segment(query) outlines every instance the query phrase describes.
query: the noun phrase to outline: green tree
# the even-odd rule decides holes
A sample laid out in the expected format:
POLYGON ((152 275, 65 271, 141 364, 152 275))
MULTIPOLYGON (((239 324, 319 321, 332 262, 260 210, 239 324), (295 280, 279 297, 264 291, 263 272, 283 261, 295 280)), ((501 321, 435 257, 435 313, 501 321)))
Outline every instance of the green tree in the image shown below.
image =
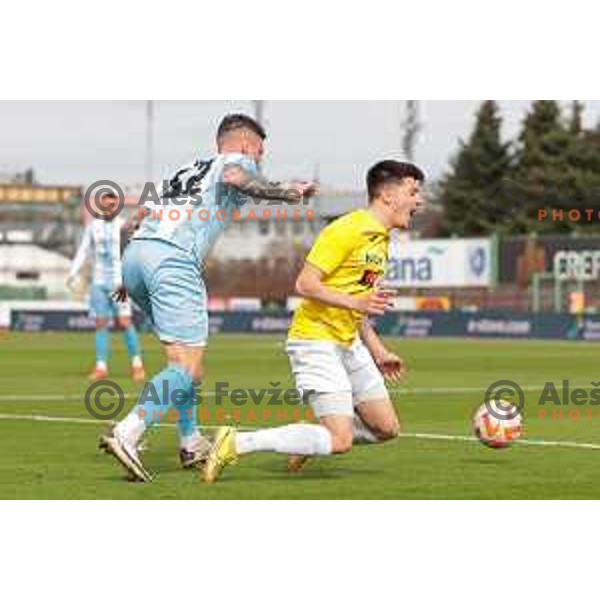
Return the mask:
POLYGON ((599 217, 600 213, 600 130, 583 130, 581 134, 572 144, 569 155, 569 164, 574 173, 574 189, 571 196, 573 200, 569 206, 581 209, 582 214, 585 209, 593 209, 595 217, 591 222, 584 218, 574 226, 579 230, 592 232, 600 229, 599 217))
POLYGON ((502 213, 494 203, 494 199, 498 199, 505 179, 510 169, 509 144, 502 142, 501 135, 502 121, 497 103, 490 100, 482 103, 478 110, 474 129, 466 142, 460 141, 460 149, 451 163, 450 171, 442 180, 437 190, 436 196, 444 211, 442 226, 443 233, 464 236, 474 236, 487 234, 495 229, 502 213))
POLYGON ((577 141, 582 136, 581 114, 582 108, 579 104, 574 105, 570 121, 565 122, 562 117, 560 107, 555 100, 538 100, 532 104, 524 120, 517 147, 514 176, 517 183, 519 210, 515 219, 515 226, 524 231, 536 231, 542 233, 563 233, 574 229, 575 225, 566 219, 560 220, 546 219, 542 221, 538 218, 539 210, 554 210, 567 209, 573 200, 577 184, 577 168, 573 163, 578 154, 577 141))

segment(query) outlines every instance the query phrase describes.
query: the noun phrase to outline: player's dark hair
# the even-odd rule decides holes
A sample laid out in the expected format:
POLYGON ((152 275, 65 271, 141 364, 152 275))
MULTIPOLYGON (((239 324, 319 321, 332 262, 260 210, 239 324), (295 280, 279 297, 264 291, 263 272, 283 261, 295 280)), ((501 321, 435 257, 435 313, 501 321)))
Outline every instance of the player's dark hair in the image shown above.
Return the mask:
POLYGON ((117 194, 113 191, 110 191, 110 190, 103 193, 102 192, 101 199, 102 199, 106 198, 118 200, 119 198, 117 194))
POLYGON ((369 200, 371 201, 377 196, 384 185, 391 183, 400 183, 407 178, 412 178, 419 182, 425 182, 425 175, 421 169, 414 164, 392 160, 386 160, 378 163, 371 168, 367 175, 367 187, 369 200))
POLYGON ((257 135, 264 141, 267 137, 264 128, 255 119, 243 114, 230 114, 223 118, 217 130, 217 140, 218 140, 228 133, 238 130, 246 129, 251 131, 257 135))

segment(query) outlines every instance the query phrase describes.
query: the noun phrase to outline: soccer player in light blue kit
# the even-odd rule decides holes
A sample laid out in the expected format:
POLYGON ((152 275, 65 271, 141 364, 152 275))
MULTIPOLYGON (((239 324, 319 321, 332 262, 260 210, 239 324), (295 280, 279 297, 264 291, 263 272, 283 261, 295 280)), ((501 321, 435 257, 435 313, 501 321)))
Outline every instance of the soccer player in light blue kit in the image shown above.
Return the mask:
POLYGON ((109 434, 102 436, 101 445, 123 465, 133 480, 150 481, 151 477, 140 460, 137 449, 142 436, 149 427, 167 415, 171 409, 177 410, 181 465, 185 468, 197 467, 206 457, 211 446, 197 426, 196 391, 203 377, 203 362, 208 335, 207 297, 202 275, 202 263, 219 235, 248 195, 296 201, 314 194, 315 188, 312 183, 273 184, 259 174, 258 167, 263 154, 266 135, 261 125, 248 116, 236 114, 224 117, 217 131, 217 155, 207 161, 199 160, 175 172, 162 196, 162 206, 155 206, 143 221, 125 253, 123 270, 125 287, 130 297, 143 311, 152 323, 166 356, 168 365, 151 380, 151 394, 146 389, 133 409, 109 434))
POLYGON ((108 378, 108 362, 110 351, 109 329, 112 319, 116 321, 116 326, 123 331, 127 348, 131 363, 131 372, 134 380, 140 382, 145 380, 145 376, 138 337, 131 320, 131 309, 128 301, 118 302, 114 295, 122 285, 121 246, 121 237, 125 221, 116 214, 118 199, 114 193, 105 193, 100 200, 99 215, 85 229, 79 248, 73 261, 67 281, 67 287, 72 290, 75 281, 87 261, 93 264, 90 291, 90 314, 95 319, 96 331, 96 359, 95 368, 90 377, 94 381, 108 378))

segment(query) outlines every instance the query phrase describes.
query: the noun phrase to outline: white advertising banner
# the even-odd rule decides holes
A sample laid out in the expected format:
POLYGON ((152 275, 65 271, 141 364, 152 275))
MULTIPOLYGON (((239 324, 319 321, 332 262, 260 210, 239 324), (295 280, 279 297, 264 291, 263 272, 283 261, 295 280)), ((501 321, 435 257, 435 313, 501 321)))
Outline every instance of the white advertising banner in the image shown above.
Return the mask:
POLYGON ((492 244, 489 238, 473 238, 475 239, 421 240, 393 239, 390 248, 390 258, 386 282, 395 287, 437 288, 442 287, 486 287, 492 283, 492 244))

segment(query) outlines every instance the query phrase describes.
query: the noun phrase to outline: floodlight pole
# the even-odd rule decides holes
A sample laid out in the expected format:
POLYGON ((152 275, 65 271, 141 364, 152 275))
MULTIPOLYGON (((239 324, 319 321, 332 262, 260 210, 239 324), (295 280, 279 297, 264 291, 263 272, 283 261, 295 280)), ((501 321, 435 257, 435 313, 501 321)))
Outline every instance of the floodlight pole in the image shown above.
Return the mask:
POLYGON ((261 125, 264 126, 264 106, 265 100, 252 100, 253 107, 255 120, 261 125))
POLYGON ((152 182, 154 173, 154 100, 147 100, 146 103, 146 182, 152 182))
MULTIPOLYGON (((255 120, 262 126, 264 127, 264 110, 265 100, 253 100, 252 102, 255 120)), ((259 164, 258 169, 260 173, 261 169, 259 164)))
POLYGON ((402 123, 402 136, 401 145, 404 157, 409 161, 414 161, 416 144, 418 135, 422 128, 419 118, 419 101, 415 100, 405 100, 404 104, 406 116, 402 123))

